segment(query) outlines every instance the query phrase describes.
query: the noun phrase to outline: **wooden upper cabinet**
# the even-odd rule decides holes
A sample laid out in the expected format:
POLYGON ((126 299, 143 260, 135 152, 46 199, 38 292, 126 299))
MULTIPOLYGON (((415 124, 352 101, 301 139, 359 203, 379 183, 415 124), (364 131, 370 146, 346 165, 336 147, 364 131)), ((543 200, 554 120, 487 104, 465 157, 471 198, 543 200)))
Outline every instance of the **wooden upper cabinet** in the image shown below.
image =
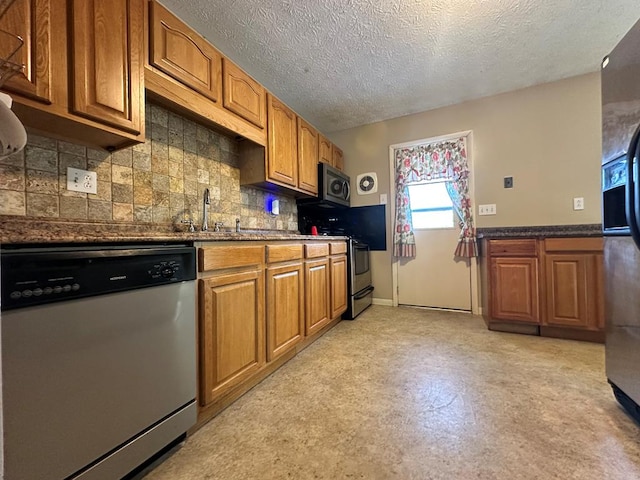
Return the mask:
POLYGON ((142 132, 141 122, 144 120, 141 114, 141 106, 144 102, 143 81, 143 4, 135 0, 72 0, 72 18, 70 46, 74 67, 72 75, 72 111, 76 114, 135 133, 142 132))
POLYGON ((198 34, 157 2, 151 2, 150 7, 151 26, 150 43, 150 63, 171 77, 215 102, 219 102, 222 96, 222 58, 219 52, 198 34))
POLYGON ((250 77, 232 62, 225 58, 223 60, 223 104, 225 108, 261 128, 265 128, 266 116, 266 92, 264 87, 250 77))
POLYGON ((298 162, 299 180, 298 184, 299 188, 314 195, 318 194, 318 132, 308 123, 298 116, 298 162))
POLYGON ((320 134, 319 135, 319 145, 318 160, 319 162, 328 164, 333 166, 332 148, 332 144, 327 138, 320 134))
POLYGON ((343 153, 341 149, 334 145, 332 147, 332 163, 335 168, 341 171, 345 170, 344 169, 344 164, 343 153))
POLYGON ((297 188, 298 180, 297 143, 297 129, 296 114, 285 105, 272 95, 268 95, 268 179, 297 188))
MULTIPOLYGON (((12 59, 15 63, 20 63, 24 65, 23 72, 14 76, 4 84, 3 89, 20 94, 24 96, 46 104, 51 103, 51 64, 54 53, 51 48, 52 9, 51 0, 16 0, 0 20, 0 30, 20 36, 25 43, 20 50, 12 59)), ((0 58, 7 58, 17 46, 14 40, 2 34, 0 38, 0 58)), ((58 55, 65 53, 57 51, 58 55)))

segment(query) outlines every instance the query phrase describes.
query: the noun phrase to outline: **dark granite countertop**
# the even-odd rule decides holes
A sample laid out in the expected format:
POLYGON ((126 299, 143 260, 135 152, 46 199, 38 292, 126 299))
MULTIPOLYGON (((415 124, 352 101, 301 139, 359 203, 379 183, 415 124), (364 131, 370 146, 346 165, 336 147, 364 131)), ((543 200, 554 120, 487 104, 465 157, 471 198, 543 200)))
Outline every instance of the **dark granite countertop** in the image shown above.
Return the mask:
POLYGON ((503 238, 540 238, 563 237, 597 237, 602 236, 602 224, 583 224, 579 225, 568 225, 534 226, 502 227, 480 228, 475 229, 478 238, 496 239, 503 238))
POLYGON ((169 226, 148 224, 104 223, 81 221, 63 221, 43 220, 30 218, 5 216, 0 218, 0 244, 42 244, 65 243, 130 242, 192 242, 215 241, 271 241, 278 240, 282 241, 301 240, 346 240, 345 236, 320 236, 302 235, 294 231, 263 230, 249 229, 240 232, 230 231, 215 232, 211 231, 204 232, 172 231, 169 226))

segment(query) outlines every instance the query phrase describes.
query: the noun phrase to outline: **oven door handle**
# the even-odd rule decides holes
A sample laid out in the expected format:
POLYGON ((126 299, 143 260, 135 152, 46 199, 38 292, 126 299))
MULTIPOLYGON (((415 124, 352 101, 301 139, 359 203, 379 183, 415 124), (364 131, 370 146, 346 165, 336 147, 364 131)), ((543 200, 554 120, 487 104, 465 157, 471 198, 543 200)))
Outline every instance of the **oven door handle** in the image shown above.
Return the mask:
POLYGON ((357 300, 364 298, 374 291, 374 287, 372 286, 368 286, 367 288, 355 295, 354 294, 354 299, 357 300))

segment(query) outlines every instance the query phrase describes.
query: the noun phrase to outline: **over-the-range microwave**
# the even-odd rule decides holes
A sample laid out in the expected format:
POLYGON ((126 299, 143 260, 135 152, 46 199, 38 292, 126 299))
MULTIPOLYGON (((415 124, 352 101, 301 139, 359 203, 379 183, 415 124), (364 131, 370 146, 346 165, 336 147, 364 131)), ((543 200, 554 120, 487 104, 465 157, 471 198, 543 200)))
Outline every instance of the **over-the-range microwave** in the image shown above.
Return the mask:
POLYGON ((350 177, 338 170, 325 163, 318 163, 318 196, 315 198, 301 198, 297 200, 298 204, 311 205, 328 208, 350 207, 350 177))

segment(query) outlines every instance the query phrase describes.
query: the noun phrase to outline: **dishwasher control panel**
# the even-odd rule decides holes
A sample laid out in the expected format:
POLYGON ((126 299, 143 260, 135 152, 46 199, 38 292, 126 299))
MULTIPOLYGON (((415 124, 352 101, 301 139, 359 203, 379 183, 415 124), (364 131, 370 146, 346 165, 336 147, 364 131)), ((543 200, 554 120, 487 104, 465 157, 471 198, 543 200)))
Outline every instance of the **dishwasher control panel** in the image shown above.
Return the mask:
POLYGON ((194 280, 196 275, 195 247, 180 245, 155 247, 135 246, 102 248, 80 247, 69 247, 58 249, 27 249, 3 250, 0 255, 1 293, 1 305, 2 311, 54 302, 185 281, 194 280))

